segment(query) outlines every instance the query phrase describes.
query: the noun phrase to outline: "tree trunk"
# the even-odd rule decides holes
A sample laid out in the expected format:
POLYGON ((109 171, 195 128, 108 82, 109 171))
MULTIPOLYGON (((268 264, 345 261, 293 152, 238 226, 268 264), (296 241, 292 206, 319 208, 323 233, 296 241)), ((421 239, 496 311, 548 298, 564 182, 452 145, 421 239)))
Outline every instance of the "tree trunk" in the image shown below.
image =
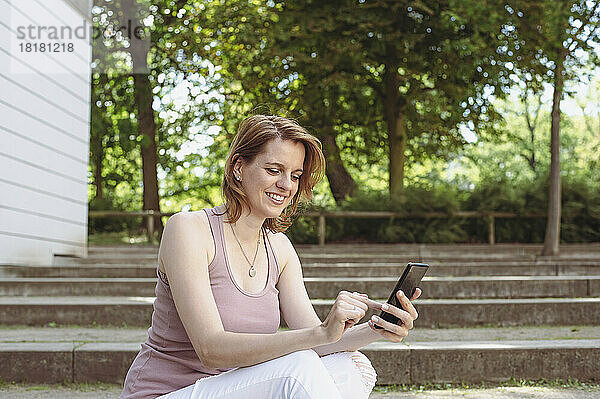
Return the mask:
POLYGON ((103 168, 103 162, 105 155, 103 143, 103 138, 109 129, 105 116, 103 111, 97 107, 96 103, 99 99, 95 94, 94 88, 91 88, 90 99, 90 128, 89 151, 89 160, 91 165, 95 195, 93 201, 101 201, 103 198, 103 178, 102 174, 103 168))
POLYGON ((535 146, 535 135, 533 129, 530 133, 530 134, 531 156, 529 162, 529 164, 533 172, 536 172, 536 167, 535 146))
MULTIPOLYGON (((130 51, 133 63, 133 71, 132 75, 134 80, 135 96, 137 111, 138 132, 142 137, 140 148, 142 160, 143 184, 143 210, 152 210, 160 212, 157 172, 158 157, 157 156, 156 127, 154 111, 152 107, 153 99, 152 87, 149 77, 148 59, 149 49, 142 40, 131 40, 130 51)), ((143 15, 140 11, 138 3, 134 0, 123 1, 122 8, 128 12, 124 15, 135 16, 139 18, 137 26, 144 26, 142 21, 143 15)), ((162 234, 163 228, 161 216, 156 216, 153 222, 154 228, 159 234, 159 238, 162 234)), ((145 226, 146 220, 141 223, 145 226)))
POLYGON ((95 195, 94 200, 98 201, 103 199, 103 189, 102 185, 103 181, 102 170, 102 162, 104 157, 104 153, 102 145, 102 136, 99 134, 92 134, 90 138, 91 143, 90 144, 92 151, 90 158, 91 158, 93 171, 93 177, 95 189, 95 195))
POLYGON ((391 198, 398 198, 402 196, 404 192, 404 175, 406 143, 407 139, 406 134, 406 126, 404 118, 401 112, 399 86, 398 65, 393 62, 386 64, 383 80, 384 84, 384 97, 383 101, 384 109, 384 115, 387 127, 388 137, 389 161, 388 172, 389 170, 389 193, 391 198))
POLYGON ((325 131, 326 135, 322 138, 323 150, 327 163, 326 172, 332 194, 338 206, 347 196, 351 197, 354 195, 356 188, 356 184, 346 169, 340 157, 340 151, 335 140, 335 132, 331 129, 327 129, 331 131, 325 131))
POLYGON ((560 106, 564 83, 564 56, 561 56, 559 61, 555 69, 553 101, 551 116, 551 155, 550 178, 549 201, 547 222, 544 245, 542 255, 558 255, 559 251, 560 233, 561 205, 560 155, 560 106))
MULTIPOLYGON (((131 56, 133 67, 132 76, 134 80, 135 98, 137 113, 138 131, 142 138, 140 147, 142 160, 143 186, 143 210, 153 210, 160 213, 157 173, 157 161, 156 125, 152 105, 153 99, 152 86, 149 77, 148 59, 149 47, 145 45, 144 41, 135 39, 130 42, 129 52, 131 56)), ((137 26, 144 26, 142 20, 144 16, 140 9, 140 4, 135 0, 123 0, 120 5, 125 16, 137 19, 137 26)), ((160 217, 156 216, 153 221, 154 228, 161 236, 163 229, 163 225, 160 217)), ((142 226, 146 226, 145 218, 142 222, 142 226)))
MULTIPOLYGON (((139 132, 143 137, 141 144, 141 148, 143 179, 143 209, 160 212, 157 173, 157 161, 156 126, 152 104, 153 99, 151 83, 148 79, 148 74, 133 74, 135 89, 135 97, 137 106, 138 126, 139 132)), ((155 228, 161 235, 163 227, 161 219, 158 215, 154 221, 155 228)))
POLYGON ((529 140, 530 152, 530 156, 525 156, 533 172, 536 172, 536 165, 537 167, 535 152, 535 131, 537 127, 538 123, 538 119, 540 115, 542 103, 540 94, 537 97, 538 104, 534 115, 530 115, 530 109, 528 100, 526 95, 524 100, 525 104, 525 117, 527 125, 530 135, 529 140))
POLYGON ((389 140, 389 152, 390 160, 389 164, 390 186, 390 196, 393 198, 400 198, 404 193, 404 180, 405 170, 404 172, 406 157, 405 158, 406 146, 406 127, 403 115, 397 115, 395 119, 392 123, 391 130, 388 126, 389 140))

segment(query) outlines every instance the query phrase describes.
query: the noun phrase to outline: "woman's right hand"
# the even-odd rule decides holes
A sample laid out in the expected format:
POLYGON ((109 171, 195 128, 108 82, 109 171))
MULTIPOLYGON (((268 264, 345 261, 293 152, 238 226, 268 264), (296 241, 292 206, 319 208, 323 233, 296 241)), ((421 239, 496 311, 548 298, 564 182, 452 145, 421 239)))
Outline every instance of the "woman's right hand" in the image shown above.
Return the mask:
POLYGON ((324 328, 327 338, 330 343, 337 342, 348 328, 359 322, 360 319, 364 317, 369 307, 373 307, 382 306, 377 302, 369 299, 367 295, 355 292, 351 293, 347 291, 340 291, 336 298, 334 303, 326 319, 322 322, 321 327, 324 328))

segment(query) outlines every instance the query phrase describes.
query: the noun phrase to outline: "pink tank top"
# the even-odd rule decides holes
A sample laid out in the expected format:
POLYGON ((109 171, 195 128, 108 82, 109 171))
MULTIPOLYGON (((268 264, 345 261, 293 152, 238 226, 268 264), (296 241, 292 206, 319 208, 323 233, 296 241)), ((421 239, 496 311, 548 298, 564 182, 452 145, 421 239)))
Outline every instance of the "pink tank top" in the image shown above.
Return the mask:
MULTIPOLYGON (((148 331, 148 337, 128 371, 120 398, 125 399, 143 399, 154 398, 192 384, 198 379, 222 373, 230 369, 209 369, 202 364, 194 350, 177 312, 168 282, 165 274, 157 270, 158 279, 155 291, 156 296, 152 318, 152 324, 148 331)), ((204 210, 208 216, 215 247, 215 257, 208 267, 211 288, 225 331, 244 333, 276 333, 280 323, 280 314, 277 285, 279 274, 279 267, 266 231, 263 231, 266 238, 264 243, 268 261, 268 276, 266 286, 260 293, 252 294, 245 292, 236 284, 232 274, 225 249, 223 230, 223 216, 224 206, 204 210)))

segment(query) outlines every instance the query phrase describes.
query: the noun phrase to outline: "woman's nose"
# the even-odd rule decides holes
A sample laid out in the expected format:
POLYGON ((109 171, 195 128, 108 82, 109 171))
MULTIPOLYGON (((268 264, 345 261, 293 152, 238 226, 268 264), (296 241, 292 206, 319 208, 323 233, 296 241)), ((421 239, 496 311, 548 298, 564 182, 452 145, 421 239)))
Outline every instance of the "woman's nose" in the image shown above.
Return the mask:
POLYGON ((277 185, 280 188, 285 190, 289 190, 293 187, 292 186, 291 176, 288 176, 284 174, 282 174, 280 179, 278 180, 277 185))

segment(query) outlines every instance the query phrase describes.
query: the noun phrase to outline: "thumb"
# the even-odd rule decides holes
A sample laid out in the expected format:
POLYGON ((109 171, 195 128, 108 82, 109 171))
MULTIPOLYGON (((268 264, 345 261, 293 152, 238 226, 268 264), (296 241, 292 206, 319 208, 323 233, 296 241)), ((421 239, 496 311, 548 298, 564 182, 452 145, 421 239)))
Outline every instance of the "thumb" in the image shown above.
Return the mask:
POLYGON ((353 320, 349 320, 345 322, 344 331, 345 331, 350 328, 355 324, 353 320))

